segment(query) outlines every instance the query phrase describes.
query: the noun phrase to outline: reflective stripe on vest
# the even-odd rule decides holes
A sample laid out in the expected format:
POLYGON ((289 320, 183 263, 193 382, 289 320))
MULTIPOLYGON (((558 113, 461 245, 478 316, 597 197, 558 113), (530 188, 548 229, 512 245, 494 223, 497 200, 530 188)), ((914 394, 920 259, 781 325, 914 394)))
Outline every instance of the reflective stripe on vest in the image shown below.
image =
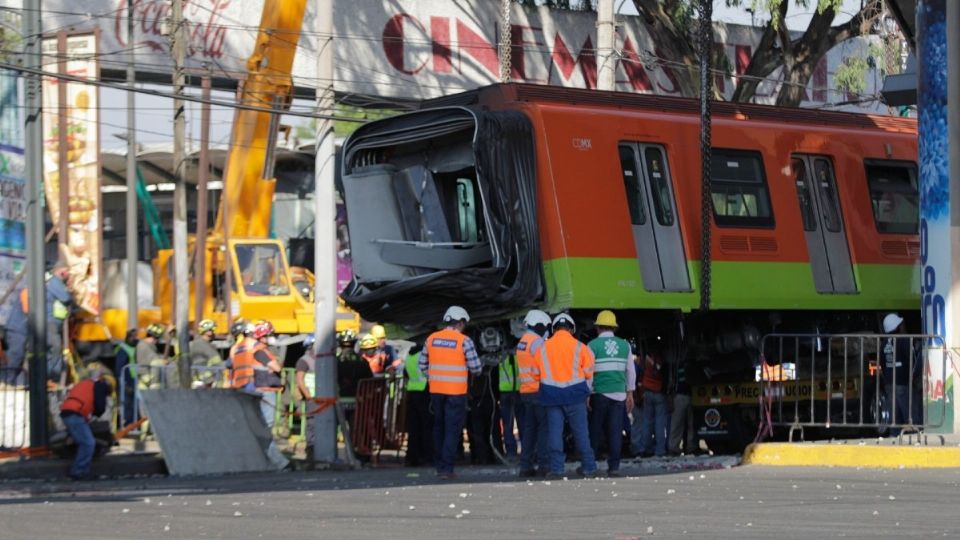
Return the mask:
POLYGON ((541 378, 541 383, 560 388, 565 388, 585 382, 586 379, 579 374, 581 370, 580 365, 580 357, 583 344, 577 341, 573 357, 573 363, 570 380, 559 381, 553 376, 552 372, 551 361, 548 355, 548 348, 544 346, 543 353, 543 360, 544 372, 541 378))
POLYGON ((316 387, 316 377, 314 372, 306 372, 304 376, 304 383, 310 395, 306 397, 312 397, 316 387))
POLYGON ((60 408, 61 412, 73 412, 87 419, 92 415, 94 407, 94 381, 91 379, 86 379, 79 382, 71 388, 68 394, 60 408))
POLYGON ((407 379, 406 384, 406 390, 409 392, 422 392, 426 390, 427 386, 427 379, 420 370, 418 365, 420 353, 408 355, 405 364, 405 371, 407 379))
POLYGON ((521 338, 516 350, 516 358, 520 381, 520 393, 525 394, 536 393, 539 389, 539 380, 535 376, 538 370, 537 365, 537 354, 543 346, 544 342, 542 337, 533 332, 527 332, 521 338))
POLYGON ((430 392, 435 394, 454 395, 465 395, 467 391, 468 372, 464 350, 464 335, 456 330, 444 329, 430 335, 426 341, 426 347, 428 359, 428 377, 430 392))
POLYGON ((518 374, 517 362, 515 356, 510 355, 499 364, 499 390, 502 392, 515 392, 519 390, 518 381, 518 374))

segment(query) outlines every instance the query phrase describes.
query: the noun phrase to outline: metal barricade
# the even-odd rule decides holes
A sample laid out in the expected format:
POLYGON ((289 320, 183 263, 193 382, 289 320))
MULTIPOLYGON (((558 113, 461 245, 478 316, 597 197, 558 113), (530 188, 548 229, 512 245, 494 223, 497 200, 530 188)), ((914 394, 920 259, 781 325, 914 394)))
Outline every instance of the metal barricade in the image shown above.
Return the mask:
POLYGON ((402 394, 402 379, 394 377, 378 377, 357 381, 356 404, 351 429, 353 446, 356 454, 371 457, 376 460, 382 450, 399 450, 402 442, 402 429, 398 429, 403 420, 401 408, 402 394))
POLYGON ((757 441, 772 435, 774 427, 788 427, 788 440, 792 441, 797 431, 803 436, 804 428, 815 428, 835 433, 842 429, 863 434, 883 434, 891 430, 892 434, 916 433, 943 425, 947 406, 946 399, 927 400, 931 370, 945 374, 949 355, 941 337, 933 335, 903 334, 888 335, 874 334, 768 334, 762 339, 761 366, 756 369, 761 390, 759 400, 761 423, 757 441))

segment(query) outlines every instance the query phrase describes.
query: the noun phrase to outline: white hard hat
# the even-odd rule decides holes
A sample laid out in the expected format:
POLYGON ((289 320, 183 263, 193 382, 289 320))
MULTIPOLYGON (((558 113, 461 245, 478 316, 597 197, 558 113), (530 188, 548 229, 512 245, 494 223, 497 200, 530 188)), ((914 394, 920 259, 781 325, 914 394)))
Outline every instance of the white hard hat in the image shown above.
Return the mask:
POLYGON ((565 324, 575 329, 575 324, 571 316, 566 313, 560 313, 554 318, 552 323, 554 327, 555 327, 561 324, 565 324))
POLYGON ((532 309, 525 315, 524 322, 525 326, 533 328, 538 325, 548 326, 551 324, 551 320, 548 314, 540 310, 532 309))
POLYGON ((446 311, 443 318, 443 322, 449 322, 460 321, 469 322, 470 318, 469 315, 465 309, 459 306, 454 306, 449 307, 446 311))
POLYGON ((903 318, 896 313, 889 313, 884 317, 883 322, 883 327, 884 333, 891 333, 897 329, 904 320, 903 318))

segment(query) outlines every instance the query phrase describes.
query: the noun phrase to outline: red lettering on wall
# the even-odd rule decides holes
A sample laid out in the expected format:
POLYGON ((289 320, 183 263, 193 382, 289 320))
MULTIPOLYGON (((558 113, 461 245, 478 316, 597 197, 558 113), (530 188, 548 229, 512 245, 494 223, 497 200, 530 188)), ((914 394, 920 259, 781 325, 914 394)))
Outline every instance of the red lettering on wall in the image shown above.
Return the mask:
POLYGON ((414 17, 405 13, 401 13, 390 18, 385 25, 382 36, 383 48, 388 61, 397 70, 409 75, 413 75, 421 71, 427 63, 426 59, 413 69, 407 69, 404 64, 404 45, 403 41, 404 33, 404 21, 407 20, 425 34, 425 30, 420 22, 414 17))
MULTIPOLYGON (((659 89, 663 92, 669 94, 680 93, 680 87, 678 79, 673 67, 663 62, 660 67, 671 84, 673 86, 669 88, 658 82, 657 84, 659 89)), ((667 58, 669 55, 664 54, 659 47, 655 47, 654 56, 658 58, 667 58)))
POLYGON ((565 81, 569 81, 577 64, 579 64, 586 88, 591 89, 596 88, 597 76, 597 69, 595 51, 590 36, 586 40, 575 60, 559 32, 555 36, 553 51, 551 55, 552 63, 556 65, 561 75, 565 81))
POLYGON ((651 92, 653 88, 642 62, 636 49, 630 38, 626 37, 624 41, 622 57, 618 63, 622 66, 630 84, 634 91, 645 92, 651 92))
POLYGON ((449 73, 452 69, 450 41, 450 29, 449 18, 431 16, 430 20, 432 44, 433 70, 438 73, 449 73))
MULTIPOLYGON (((188 58, 196 56, 211 59, 218 59, 225 57, 226 26, 221 22, 224 14, 234 0, 182 0, 189 41, 187 49, 188 58)), ((139 35, 134 46, 144 46, 154 51, 163 52, 169 48, 169 39, 162 35, 162 23, 170 16, 172 9, 171 2, 167 0, 134 0, 132 8, 134 20, 139 21, 138 27, 139 35)), ((129 39, 126 34, 127 8, 127 0, 117 0, 114 21, 114 37, 121 46, 128 46, 129 39)))
POLYGON ((496 76, 499 72, 499 60, 496 45, 487 40, 481 35, 475 32, 458 19, 456 23, 458 46, 458 51, 462 52, 476 60, 489 73, 496 76))
POLYGON ((821 58, 821 59, 816 66, 813 75, 813 101, 824 102, 828 100, 827 91, 828 79, 826 58, 821 58))

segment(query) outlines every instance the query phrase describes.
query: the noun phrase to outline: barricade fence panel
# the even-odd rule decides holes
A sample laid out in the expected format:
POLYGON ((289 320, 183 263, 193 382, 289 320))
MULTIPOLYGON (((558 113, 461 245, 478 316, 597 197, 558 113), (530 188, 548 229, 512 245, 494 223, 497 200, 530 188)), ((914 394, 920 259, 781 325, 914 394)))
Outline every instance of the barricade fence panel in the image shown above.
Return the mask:
POLYGON ((26 376, 24 371, 19 368, 1 367, 0 372, 0 450, 16 450, 28 447, 30 443, 29 392, 26 386, 26 376))
POLYGON ((928 381, 931 370, 944 374, 949 356, 942 338, 934 335, 908 334, 881 335, 875 334, 768 334, 761 341, 761 366, 756 370, 761 390, 758 397, 761 422, 758 440, 770 435, 774 426, 788 427, 791 441, 795 431, 808 427, 823 429, 876 429, 879 434, 888 430, 914 432, 941 426, 946 415, 946 400, 933 400, 925 407, 929 393, 928 381))

